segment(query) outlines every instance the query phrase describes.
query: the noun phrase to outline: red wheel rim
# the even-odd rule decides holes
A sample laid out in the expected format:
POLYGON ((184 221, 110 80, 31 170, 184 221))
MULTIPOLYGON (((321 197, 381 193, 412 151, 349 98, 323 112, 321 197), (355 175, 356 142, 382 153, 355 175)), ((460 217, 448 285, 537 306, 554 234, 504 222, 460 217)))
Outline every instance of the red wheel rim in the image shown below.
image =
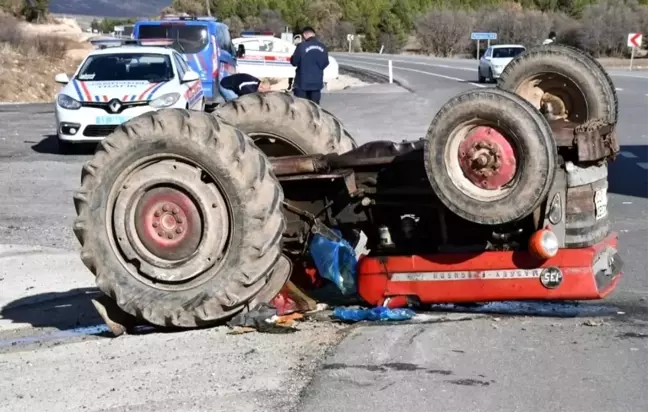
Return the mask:
POLYGON ((508 139, 496 129, 485 126, 478 126, 471 131, 459 146, 458 160, 463 174, 473 185, 486 190, 499 190, 513 181, 517 170, 517 162, 514 148, 508 139))
POLYGON ((201 242, 203 222, 197 205, 188 195, 177 189, 164 187, 151 189, 143 195, 137 206, 135 227, 142 244, 152 253, 160 258, 168 260, 178 260, 187 258, 196 251, 201 242))

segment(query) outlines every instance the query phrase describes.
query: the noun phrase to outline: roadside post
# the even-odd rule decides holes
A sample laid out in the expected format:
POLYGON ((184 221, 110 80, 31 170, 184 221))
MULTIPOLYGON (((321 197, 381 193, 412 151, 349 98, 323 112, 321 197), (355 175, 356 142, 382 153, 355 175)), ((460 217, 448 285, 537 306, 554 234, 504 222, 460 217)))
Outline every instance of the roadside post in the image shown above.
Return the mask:
POLYGON ((347 34, 348 48, 348 52, 351 53, 352 49, 352 43, 354 39, 354 35, 352 34, 347 34))
POLYGON ((629 33, 628 35, 627 42, 627 46, 631 48, 631 56, 629 70, 632 71, 634 58, 636 49, 641 47, 642 43, 642 33, 629 33))
POLYGON ((388 65, 389 83, 392 84, 393 82, 393 67, 392 60, 390 60, 388 61, 388 65))
POLYGON ((487 40, 487 47, 490 47, 490 40, 497 40, 497 33, 487 32, 471 32, 471 40, 476 40, 476 59, 479 60, 480 44, 480 40, 487 40))

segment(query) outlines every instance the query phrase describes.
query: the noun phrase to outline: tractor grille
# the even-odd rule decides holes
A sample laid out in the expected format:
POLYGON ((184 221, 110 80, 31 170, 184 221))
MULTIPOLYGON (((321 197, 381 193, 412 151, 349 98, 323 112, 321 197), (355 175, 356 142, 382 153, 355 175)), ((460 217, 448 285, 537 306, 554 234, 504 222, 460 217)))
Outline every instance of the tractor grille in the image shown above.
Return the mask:
POLYGON ((117 125, 87 125, 82 134, 87 137, 104 137, 110 134, 116 129, 117 125))

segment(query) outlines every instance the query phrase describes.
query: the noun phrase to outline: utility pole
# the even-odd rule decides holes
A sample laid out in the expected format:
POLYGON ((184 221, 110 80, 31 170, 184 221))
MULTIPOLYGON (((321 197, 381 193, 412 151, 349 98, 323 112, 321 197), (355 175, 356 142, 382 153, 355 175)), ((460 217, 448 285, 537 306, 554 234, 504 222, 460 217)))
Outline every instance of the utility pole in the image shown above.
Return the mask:
POLYGON ((210 0, 205 0, 206 8, 208 17, 209 16, 211 16, 210 7, 210 0))

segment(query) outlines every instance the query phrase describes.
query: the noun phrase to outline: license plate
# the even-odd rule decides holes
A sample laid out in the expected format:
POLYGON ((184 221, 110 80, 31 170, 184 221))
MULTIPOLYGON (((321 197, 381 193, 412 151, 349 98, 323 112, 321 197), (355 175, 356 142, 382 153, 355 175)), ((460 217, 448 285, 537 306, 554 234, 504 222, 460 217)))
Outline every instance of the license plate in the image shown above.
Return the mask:
POLYGON ((97 116, 95 122, 98 125, 119 125, 125 122, 131 118, 129 116, 117 115, 108 115, 106 116, 97 116))
POLYGON ((595 206, 595 216, 596 220, 602 219, 607 216, 608 212, 607 207, 608 202, 607 195, 607 189, 600 189, 595 192, 594 200, 595 206))

